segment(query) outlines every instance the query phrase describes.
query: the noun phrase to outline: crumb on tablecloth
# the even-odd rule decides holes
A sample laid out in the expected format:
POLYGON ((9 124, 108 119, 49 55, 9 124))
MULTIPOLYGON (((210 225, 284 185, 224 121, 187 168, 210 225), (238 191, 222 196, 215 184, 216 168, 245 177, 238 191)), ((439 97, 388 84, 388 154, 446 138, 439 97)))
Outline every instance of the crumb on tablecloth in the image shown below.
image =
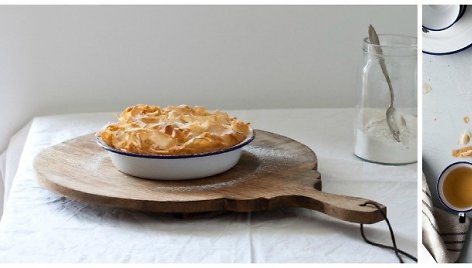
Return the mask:
POLYGON ((452 152, 452 156, 455 157, 471 157, 472 155, 472 146, 468 146, 461 148, 457 149, 453 149, 452 152))
POLYGON ((429 93, 432 89, 430 84, 426 82, 424 82, 422 87, 423 95, 425 95, 429 93))
POLYGON ((465 130, 461 135, 459 139, 459 145, 463 146, 464 145, 468 144, 470 140, 471 134, 468 130, 465 130))

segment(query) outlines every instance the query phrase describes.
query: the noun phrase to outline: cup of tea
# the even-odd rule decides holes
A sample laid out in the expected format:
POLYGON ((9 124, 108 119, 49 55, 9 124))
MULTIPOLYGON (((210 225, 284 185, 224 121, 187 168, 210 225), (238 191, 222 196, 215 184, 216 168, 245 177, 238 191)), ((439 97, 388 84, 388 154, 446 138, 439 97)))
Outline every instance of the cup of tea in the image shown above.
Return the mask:
POLYGON ((444 169, 439 178, 437 184, 437 191, 441 202, 449 209, 458 214, 460 223, 465 222, 465 213, 472 210, 472 163, 463 161, 453 163, 444 169))

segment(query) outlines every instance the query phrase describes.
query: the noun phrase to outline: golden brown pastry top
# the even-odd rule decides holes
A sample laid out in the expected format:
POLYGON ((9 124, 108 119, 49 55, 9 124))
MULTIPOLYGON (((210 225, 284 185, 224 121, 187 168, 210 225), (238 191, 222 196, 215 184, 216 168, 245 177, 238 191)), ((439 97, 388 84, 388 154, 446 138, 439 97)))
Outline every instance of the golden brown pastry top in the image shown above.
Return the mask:
POLYGON ((224 112, 218 111, 207 111, 204 107, 183 105, 161 108, 157 106, 139 104, 127 108, 120 114, 116 123, 109 123, 101 130, 97 134, 108 146, 126 152, 142 154, 179 155, 202 153, 216 151, 231 147, 243 141, 250 133, 249 123, 242 122, 224 112))

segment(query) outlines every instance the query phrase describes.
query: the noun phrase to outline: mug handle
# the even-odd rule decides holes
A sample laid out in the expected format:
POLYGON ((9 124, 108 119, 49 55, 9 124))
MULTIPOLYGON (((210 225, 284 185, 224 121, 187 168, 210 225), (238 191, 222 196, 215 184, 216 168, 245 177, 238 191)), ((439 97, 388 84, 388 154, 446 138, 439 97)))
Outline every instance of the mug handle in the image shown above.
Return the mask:
POLYGON ((465 213, 462 212, 458 214, 459 219, 459 223, 465 223, 465 213))

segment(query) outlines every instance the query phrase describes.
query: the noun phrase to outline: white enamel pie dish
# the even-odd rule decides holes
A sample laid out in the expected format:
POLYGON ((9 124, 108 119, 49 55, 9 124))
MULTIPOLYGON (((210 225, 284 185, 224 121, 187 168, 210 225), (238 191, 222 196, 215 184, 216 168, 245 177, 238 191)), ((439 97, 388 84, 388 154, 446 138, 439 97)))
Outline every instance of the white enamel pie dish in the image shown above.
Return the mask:
POLYGON ((242 152, 242 148, 254 140, 255 134, 252 128, 247 138, 240 143, 231 147, 218 151, 186 155, 148 155, 125 152, 108 146, 100 137, 96 136, 96 140, 99 146, 107 151, 114 166, 120 171, 126 174, 146 179, 167 180, 182 180, 202 178, 218 174, 227 171, 236 165, 240 158, 242 152))
POLYGON ((423 27, 422 38, 423 41, 422 46, 422 51, 427 54, 436 55, 447 55, 460 52, 472 46, 472 7, 468 6, 464 6, 463 13, 455 23, 446 29, 439 31, 431 31, 423 27))
POLYGON ((463 9, 461 5, 423 5, 422 10, 423 11, 422 18, 422 26, 427 29, 431 31, 441 31, 446 29, 452 26, 460 17, 461 13, 463 9))

